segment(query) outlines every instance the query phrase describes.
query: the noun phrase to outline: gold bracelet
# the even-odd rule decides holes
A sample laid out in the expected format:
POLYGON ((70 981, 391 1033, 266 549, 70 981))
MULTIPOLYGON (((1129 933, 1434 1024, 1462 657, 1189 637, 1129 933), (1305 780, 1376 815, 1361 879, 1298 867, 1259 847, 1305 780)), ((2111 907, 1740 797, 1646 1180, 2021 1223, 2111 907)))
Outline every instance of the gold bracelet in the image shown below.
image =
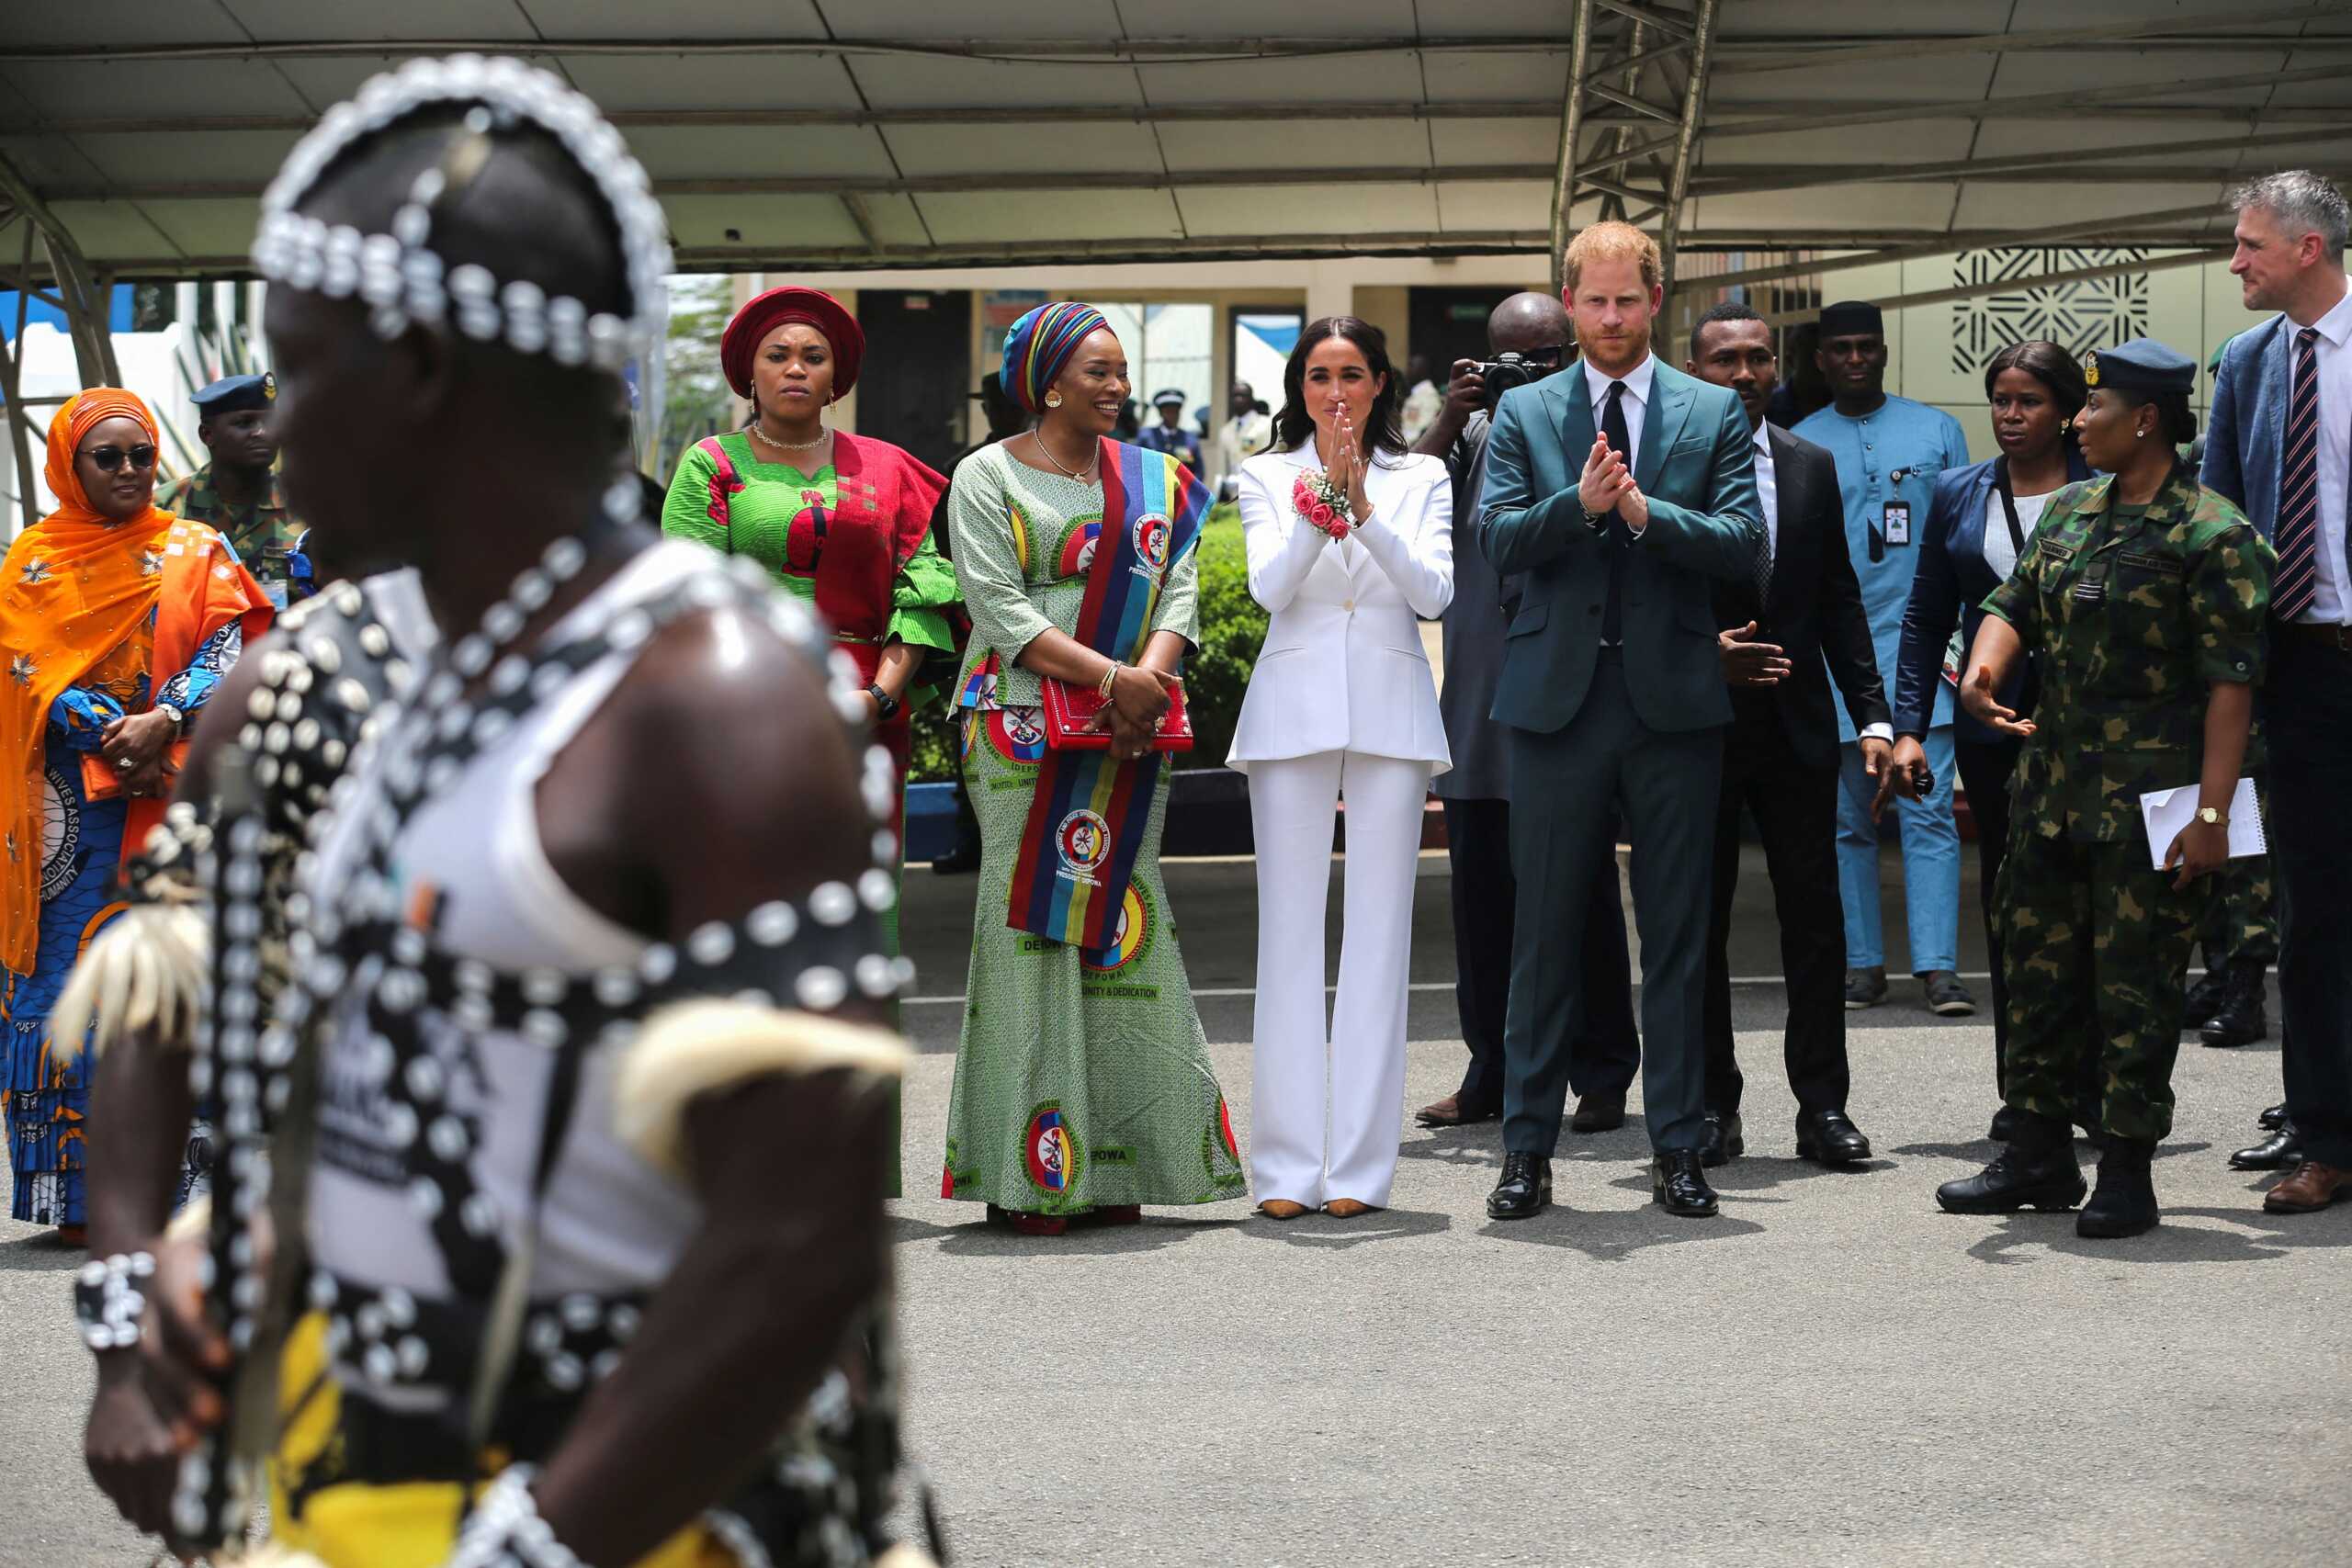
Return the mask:
POLYGON ((1124 666, 1120 661, 1114 660, 1097 685, 1097 695, 1105 700, 1109 700, 1116 676, 1124 666))

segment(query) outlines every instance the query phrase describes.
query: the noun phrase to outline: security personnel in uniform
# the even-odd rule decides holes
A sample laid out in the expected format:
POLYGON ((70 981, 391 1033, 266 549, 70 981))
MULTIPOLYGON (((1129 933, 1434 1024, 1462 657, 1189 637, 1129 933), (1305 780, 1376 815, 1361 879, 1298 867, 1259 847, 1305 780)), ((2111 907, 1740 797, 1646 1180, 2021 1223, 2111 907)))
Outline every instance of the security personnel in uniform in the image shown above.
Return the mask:
POLYGON ((274 374, 265 373, 222 378, 196 391, 191 400, 198 412, 198 433, 212 460, 177 481, 159 502, 159 506, 186 519, 207 523, 224 535, 280 610, 314 592, 317 583, 305 547, 308 532, 287 512, 274 470, 277 446, 270 412, 277 392, 274 374))
POLYGON ((2015 777, 2010 844, 1996 890, 2010 1008, 2007 1103, 2018 1113, 2017 1135, 1984 1172, 1938 1190, 1942 1208, 1965 1214, 2074 1207, 2086 1192, 2068 1124, 2076 1060, 2085 1039, 2099 1042, 2103 1145, 2096 1193, 2076 1222, 2085 1237, 2136 1235, 2158 1223, 2149 1161, 2172 1122, 2171 1075, 2178 1047, 2187 964, 2214 894, 2203 878, 2227 861, 2228 813, 2245 760, 2275 555, 2245 514, 2179 461, 2177 448, 2194 435, 2194 362, 2156 343, 2135 338, 2086 365, 2090 398, 2076 421, 2085 458, 2103 476, 2058 491, 2015 571, 1987 601, 1961 695, 1970 714, 1999 732, 2030 738, 2015 777), (2139 799, 2144 793, 2195 786, 2199 809, 2154 869, 2139 799), (2022 723, 1995 694, 2027 648, 2038 652, 2042 686, 2034 721, 2022 723))

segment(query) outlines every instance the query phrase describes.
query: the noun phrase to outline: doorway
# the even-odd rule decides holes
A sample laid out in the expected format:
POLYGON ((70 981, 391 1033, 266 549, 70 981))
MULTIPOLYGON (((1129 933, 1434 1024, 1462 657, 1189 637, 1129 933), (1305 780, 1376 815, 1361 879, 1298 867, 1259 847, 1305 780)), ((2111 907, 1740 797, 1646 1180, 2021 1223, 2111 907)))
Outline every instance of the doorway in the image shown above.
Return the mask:
POLYGON ((936 470, 946 472, 962 448, 970 380, 970 293, 860 288, 856 313, 866 338, 865 360, 857 385, 858 433, 895 444, 936 470))

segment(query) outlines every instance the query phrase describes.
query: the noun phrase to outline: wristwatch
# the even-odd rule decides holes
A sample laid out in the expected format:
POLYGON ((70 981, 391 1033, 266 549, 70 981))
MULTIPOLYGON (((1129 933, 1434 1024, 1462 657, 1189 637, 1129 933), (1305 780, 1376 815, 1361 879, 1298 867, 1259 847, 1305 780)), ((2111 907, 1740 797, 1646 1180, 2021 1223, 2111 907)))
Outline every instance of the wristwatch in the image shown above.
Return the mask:
POLYGON ((877 706, 877 720, 888 721, 899 712, 902 705, 899 699, 888 694, 878 683, 869 684, 865 691, 875 699, 877 706))
POLYGON ((2195 813, 2197 820, 2207 825, 2226 825, 2228 819, 2219 809, 2210 807, 2199 807, 2195 813))
POLYGON ((154 711, 165 716, 171 722, 175 732, 184 732, 187 721, 187 716, 184 710, 172 704, 160 702, 154 705, 154 711))

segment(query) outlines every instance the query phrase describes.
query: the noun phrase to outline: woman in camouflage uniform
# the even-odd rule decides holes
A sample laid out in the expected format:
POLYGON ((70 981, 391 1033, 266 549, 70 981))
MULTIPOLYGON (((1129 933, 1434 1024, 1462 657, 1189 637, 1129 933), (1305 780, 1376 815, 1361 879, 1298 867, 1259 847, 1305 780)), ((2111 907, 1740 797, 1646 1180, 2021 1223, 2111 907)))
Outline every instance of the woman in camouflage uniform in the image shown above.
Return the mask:
POLYGON ((2187 400, 2196 366, 2160 344, 2138 339, 2096 355, 2086 370, 2091 396, 2076 421, 2085 457, 2103 476, 2060 491, 2011 577, 1988 599, 1961 695, 1968 712, 2000 733, 2029 739, 2015 779, 2010 842, 1996 890, 2007 989, 2010 1066, 2005 1095, 2020 1125, 2002 1154, 1980 1175, 1941 1186, 1937 1198, 1949 1213, 1983 1213, 2074 1207, 2086 1193, 2070 1137, 2073 1067, 2086 1035, 2098 1045, 2103 1145, 2097 1191, 2077 1218, 2077 1234, 2094 1238, 2140 1235, 2158 1223, 2149 1161, 2172 1122, 2171 1078, 2182 1023, 2184 971, 2212 892, 2200 879, 2227 860, 2227 817, 2245 755, 2275 556, 2245 516, 2179 462, 2177 449, 2196 434, 2187 400), (2196 783, 2200 810, 2153 869, 2139 797, 2196 783), (2035 720, 2020 721, 1995 694, 2026 649, 2038 651, 2043 683, 2035 720))

